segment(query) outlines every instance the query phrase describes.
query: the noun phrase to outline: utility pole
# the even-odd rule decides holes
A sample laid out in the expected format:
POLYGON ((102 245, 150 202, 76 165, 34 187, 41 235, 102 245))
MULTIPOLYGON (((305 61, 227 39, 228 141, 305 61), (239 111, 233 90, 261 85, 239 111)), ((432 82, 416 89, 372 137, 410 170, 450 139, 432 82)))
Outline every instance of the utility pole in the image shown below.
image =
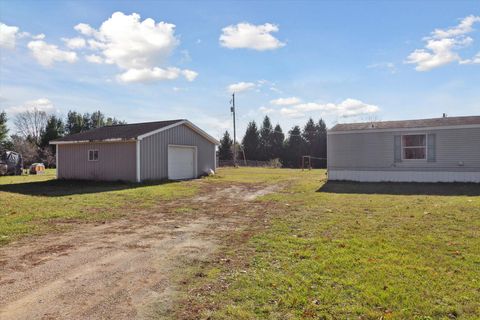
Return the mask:
POLYGON ((235 107, 235 93, 232 93, 231 107, 231 111, 233 116, 233 134, 234 138, 233 141, 233 158, 235 168, 237 166, 237 162, 236 160, 237 156, 236 147, 236 126, 235 107))

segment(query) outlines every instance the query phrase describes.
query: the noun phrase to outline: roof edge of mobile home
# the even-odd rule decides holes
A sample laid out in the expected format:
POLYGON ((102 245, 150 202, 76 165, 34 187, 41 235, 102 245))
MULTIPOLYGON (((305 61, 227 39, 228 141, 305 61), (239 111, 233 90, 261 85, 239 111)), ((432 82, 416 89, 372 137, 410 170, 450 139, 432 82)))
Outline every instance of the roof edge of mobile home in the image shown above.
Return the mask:
POLYGON ((480 127, 480 116, 461 116, 457 117, 447 117, 411 120, 389 121, 364 122, 360 123, 349 123, 337 124, 328 131, 329 134, 336 134, 352 132, 370 132, 393 131, 403 130, 410 131, 421 129, 425 130, 430 128, 441 129, 446 129, 467 128, 474 127, 472 128, 480 127))
POLYGON ((172 128, 181 125, 185 125, 214 144, 219 145, 219 141, 198 127, 188 120, 183 119, 172 120, 126 124, 119 125, 105 126, 82 132, 70 135, 50 141, 50 144, 68 144, 94 142, 110 142, 133 141, 142 140, 142 139, 152 135, 172 128))

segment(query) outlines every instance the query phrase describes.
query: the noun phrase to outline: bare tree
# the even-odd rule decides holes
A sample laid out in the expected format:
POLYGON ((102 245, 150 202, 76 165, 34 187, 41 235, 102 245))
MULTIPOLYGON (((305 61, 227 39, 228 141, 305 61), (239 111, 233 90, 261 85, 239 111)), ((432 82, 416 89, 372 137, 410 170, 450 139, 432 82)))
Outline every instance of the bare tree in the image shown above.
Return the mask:
POLYGON ((38 146, 40 145, 41 137, 44 129, 45 129, 48 119, 46 112, 34 108, 33 110, 30 110, 17 114, 14 119, 14 124, 16 128, 17 133, 26 139, 30 140, 38 146))
POLYGON ((27 166, 35 162, 39 161, 38 151, 38 147, 32 142, 28 139, 17 135, 12 135, 11 140, 12 138, 13 149, 22 155, 24 161, 24 165, 27 166))

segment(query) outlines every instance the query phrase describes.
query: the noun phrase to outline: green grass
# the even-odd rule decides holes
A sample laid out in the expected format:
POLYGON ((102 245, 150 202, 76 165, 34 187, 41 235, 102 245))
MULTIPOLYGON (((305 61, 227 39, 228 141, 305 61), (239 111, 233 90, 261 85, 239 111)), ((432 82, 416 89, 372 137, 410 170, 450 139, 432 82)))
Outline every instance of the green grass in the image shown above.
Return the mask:
POLYGON ((297 178, 301 175, 308 176, 310 171, 303 171, 296 169, 286 169, 264 168, 251 168, 239 167, 237 168, 220 168, 216 175, 206 178, 213 182, 224 182, 247 183, 256 183, 267 184, 287 182, 297 178))
MULTIPOLYGON (((480 185, 379 184, 331 183, 324 186, 324 170, 302 171, 290 171, 290 187, 282 192, 265 196, 261 201, 272 201, 280 207, 269 230, 254 237, 248 244, 255 253, 247 270, 230 271, 230 267, 223 270, 229 290, 215 292, 208 298, 210 305, 221 306, 216 310, 203 313, 213 319, 381 319, 480 319, 480 196, 480 185)), ((239 180, 247 180, 260 169, 243 169, 232 173, 226 170, 225 175, 244 175, 239 180)), ((274 170, 270 173, 275 180, 284 175, 283 170, 274 170)), ((260 173, 264 183, 268 182, 269 177, 264 168, 260 173)))
POLYGON ((61 181, 55 180, 55 170, 47 170, 46 175, 32 176, 10 176, 0 177, 0 245, 25 235, 36 234, 50 231, 58 227, 58 222, 68 222, 80 220, 91 221, 100 221, 153 207, 160 201, 191 196, 197 192, 197 187, 189 182, 173 183, 165 183, 133 184, 116 182, 112 183, 77 181, 61 181))
MULTIPOLYGON (((191 197, 207 183, 236 183, 261 185, 278 184, 286 187, 281 191, 262 197, 271 225, 246 242, 226 243, 221 255, 234 261, 240 252, 248 252, 247 260, 237 264, 208 263, 201 268, 204 276, 198 277, 200 286, 210 283, 208 287, 217 289, 202 295, 189 296, 193 303, 204 304, 203 315, 212 319, 452 319, 480 319, 480 186, 471 184, 455 185, 325 183, 325 170, 306 171, 285 169, 251 168, 220 169, 217 175, 199 181, 175 183, 136 184, 55 181, 53 170, 42 176, 0 177, 0 243, 4 244, 20 236, 52 231, 58 222, 104 220, 151 208, 164 200, 191 197), (215 285, 221 278, 221 285, 215 285)), ((180 203, 175 213, 187 213, 192 209, 180 203)), ((192 267, 192 275, 198 271, 192 267)))

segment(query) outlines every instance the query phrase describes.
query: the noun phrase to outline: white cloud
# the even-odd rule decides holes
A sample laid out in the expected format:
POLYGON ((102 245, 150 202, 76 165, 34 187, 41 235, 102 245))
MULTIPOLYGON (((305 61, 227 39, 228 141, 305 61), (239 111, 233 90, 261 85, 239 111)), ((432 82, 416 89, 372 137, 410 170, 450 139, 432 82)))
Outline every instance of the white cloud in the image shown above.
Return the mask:
POLYGON ((221 46, 232 49, 243 48, 252 49, 260 51, 277 49, 286 45, 274 37, 271 33, 280 31, 279 30, 278 26, 273 24, 268 23, 261 25, 254 25, 246 22, 235 25, 231 25, 223 28, 219 40, 221 46))
POLYGON ((284 92, 279 89, 274 85, 272 85, 269 89, 274 92, 278 93, 279 94, 284 94, 282 93, 284 92))
POLYGON ((283 106, 286 105, 290 105, 299 104, 301 101, 302 100, 296 97, 289 97, 287 98, 281 98, 275 99, 270 101, 271 104, 275 105, 279 105, 283 106))
POLYGON ((391 62, 381 62, 377 63, 374 63, 367 66, 367 68, 372 69, 384 69, 388 71, 392 74, 395 74, 397 71, 395 64, 391 62))
POLYGON ((123 73, 118 76, 118 79, 122 82, 128 83, 133 82, 144 82, 142 83, 151 82, 157 80, 170 80, 178 78, 180 71, 178 68, 170 68, 164 69, 156 67, 151 69, 150 68, 136 69, 132 68, 123 73))
POLYGON ((98 41, 102 42, 106 46, 102 52, 105 56, 105 58, 112 61, 122 69, 153 67, 160 63, 164 62, 178 44, 178 41, 174 34, 175 25, 163 22, 155 23, 154 19, 146 19, 140 22, 140 15, 136 14, 126 15, 120 12, 116 12, 106 21, 102 24, 96 37, 98 41))
POLYGON ((480 64, 480 52, 479 52, 471 59, 467 59, 459 61, 460 64, 480 64))
POLYGON ((74 29, 84 35, 89 36, 93 36, 96 34, 96 30, 87 24, 83 23, 80 23, 75 26, 74 25, 74 29))
POLYGON ((414 50, 407 58, 405 63, 416 65, 415 69, 418 71, 427 71, 456 61, 461 64, 468 64, 469 61, 473 61, 476 59, 462 59, 457 51, 462 48, 470 45, 473 41, 472 37, 464 36, 468 33, 472 32, 474 23, 480 22, 480 16, 475 16, 471 15, 463 18, 459 25, 445 30, 441 29, 436 29, 432 32, 430 37, 423 38, 426 43, 425 48, 414 50))
POLYGON ((473 31, 473 24, 480 21, 480 16, 470 15, 461 20, 460 24, 454 27, 445 30, 441 29, 435 29, 432 33, 432 37, 437 39, 450 38, 455 37, 469 33, 473 31))
POLYGON ((31 39, 37 40, 41 40, 45 38, 45 34, 41 33, 41 34, 30 36, 33 38, 31 39))
POLYGON ((86 45, 86 40, 80 37, 75 37, 73 38, 62 38, 68 48, 73 49, 80 49, 85 47, 86 45))
POLYGON ((60 49, 55 45, 49 44, 42 40, 36 40, 34 41, 30 41, 27 46, 31 50, 34 57, 40 64, 47 67, 52 65, 55 62, 64 62, 73 63, 77 61, 77 54, 72 51, 65 51, 60 49))
POLYGON ((338 104, 332 111, 342 117, 348 117, 369 114, 377 113, 380 109, 378 106, 365 103, 359 100, 349 98, 338 104))
POLYGON ((432 39, 428 40, 426 47, 428 49, 417 49, 408 56, 406 63, 412 64, 416 64, 415 70, 419 71, 427 71, 440 66, 451 63, 451 62, 460 60, 460 56, 453 50, 457 45, 457 40, 448 38, 437 40, 432 39))
POLYGON ((186 69, 185 69, 181 71, 183 72, 182 73, 186 79, 186 80, 191 82, 195 80, 198 75, 198 73, 194 71, 186 69))
POLYGON ((264 114, 270 114, 275 112, 276 111, 275 109, 262 106, 262 107, 259 108, 259 111, 264 114))
POLYGON ((125 71, 116 78, 123 82, 146 82, 158 80, 175 79, 182 75, 189 81, 193 81, 198 75, 194 70, 183 70, 173 67, 166 67, 167 60, 180 42, 175 35, 175 25, 164 22, 155 22, 151 17, 142 21, 140 15, 135 13, 127 15, 121 12, 115 12, 109 19, 103 22, 98 30, 85 23, 78 24, 73 28, 84 35, 90 37, 87 41, 89 49, 99 51, 95 58, 86 58, 89 62, 97 63, 101 62, 115 65, 125 71), (97 56, 103 58, 98 60, 97 56))
POLYGON ((301 118, 305 116, 305 114, 294 108, 283 108, 280 110, 280 114, 283 116, 290 118, 301 118))
POLYGON ((97 41, 93 39, 89 39, 87 40, 89 48, 89 49, 94 50, 101 50, 106 48, 106 45, 104 43, 97 41))
POLYGON ((15 26, 9 26, 3 23, 0 23, 0 48, 9 49, 15 49, 16 41, 17 34, 19 30, 19 28, 15 26))
POLYGON ((97 55, 93 54, 91 55, 87 55, 85 56, 85 60, 91 63, 100 64, 104 63, 103 58, 97 55))
POLYGON ((228 91, 233 93, 233 92, 237 93, 245 91, 252 89, 256 86, 255 83, 251 82, 241 82, 233 84, 232 84, 228 86, 228 91))
POLYGON ((49 113, 55 111, 55 108, 53 104, 49 99, 45 98, 39 98, 39 99, 27 101, 22 105, 18 106, 13 106, 6 108, 6 112, 10 114, 16 114, 27 111, 31 111, 35 109, 49 113))
POLYGON ((13 26, 9 26, 5 24, 0 22, 0 48, 7 49, 11 49, 11 50, 15 49, 17 39, 28 38, 35 40, 40 40, 45 38, 45 34, 32 35, 28 32, 20 32, 19 27, 13 26))
POLYGON ((132 68, 123 73, 118 76, 118 80, 125 83, 131 83, 135 82, 144 83, 161 80, 171 80, 176 79, 182 74, 188 81, 192 81, 196 78, 197 74, 196 72, 189 70, 182 70, 178 68, 171 67, 166 69, 155 67, 150 69, 151 68, 136 69, 132 68))
POLYGON ((359 100, 349 98, 337 104, 333 103, 318 103, 312 102, 294 105, 291 107, 285 107, 280 110, 280 114, 287 117, 296 118, 305 116, 305 113, 317 111, 335 115, 342 117, 348 117, 357 116, 376 113, 380 110, 378 106, 365 103, 359 100))
POLYGON ((45 38, 46 37, 45 34, 42 33, 37 35, 32 35, 32 34, 28 32, 22 31, 17 34, 17 38, 19 39, 26 38, 30 38, 34 40, 41 40, 45 38))

